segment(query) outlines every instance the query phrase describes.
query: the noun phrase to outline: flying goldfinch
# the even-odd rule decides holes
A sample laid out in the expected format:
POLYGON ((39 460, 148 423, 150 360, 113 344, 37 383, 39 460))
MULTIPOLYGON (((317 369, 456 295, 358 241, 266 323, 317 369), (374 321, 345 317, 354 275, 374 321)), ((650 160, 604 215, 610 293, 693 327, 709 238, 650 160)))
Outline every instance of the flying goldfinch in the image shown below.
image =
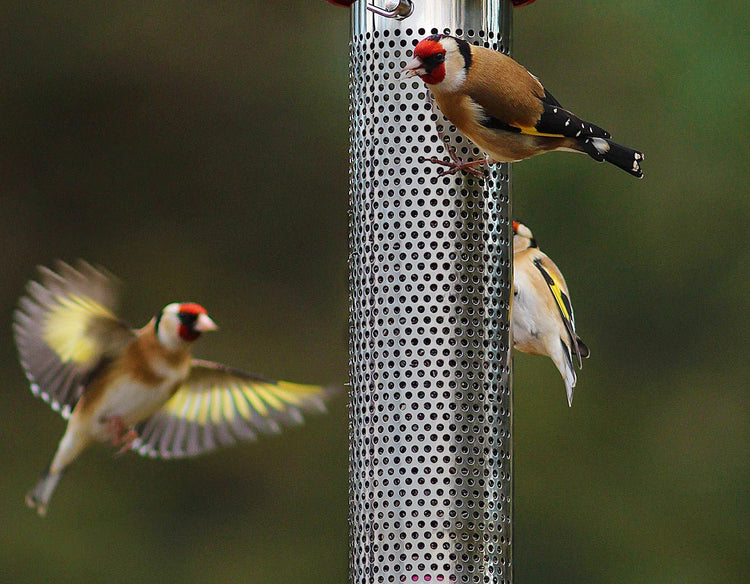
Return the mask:
POLYGON ((524 225, 514 220, 513 225, 513 278, 512 331, 514 348, 526 353, 544 355, 552 359, 564 380, 568 402, 572 407, 573 393, 577 379, 574 363, 581 369, 583 358, 589 357, 589 349, 576 333, 574 315, 567 286, 564 277, 553 261, 539 249, 531 231, 524 225))
MULTIPOLYGON (((488 154, 494 161, 503 162, 519 161, 541 153, 558 150, 586 153, 597 161, 607 161, 640 179, 643 175, 640 164, 644 157, 642 153, 612 141, 608 132, 593 124, 582 120, 564 108, 542 85, 537 78, 508 56, 484 47, 472 45, 461 39, 445 35, 432 35, 420 41, 414 49, 414 58, 402 69, 407 77, 418 76, 429 86, 441 111, 458 129, 488 154)), ((434 158, 430 161, 451 167, 450 172, 467 169, 485 162, 484 160, 459 163, 442 162, 434 158)))
POLYGON ((167 458, 193 456, 243 440, 255 439, 257 434, 279 432, 281 425, 301 423, 303 412, 324 411, 323 401, 331 391, 320 386, 273 381, 212 362, 191 358, 192 344, 204 333, 218 328, 202 306, 194 303, 170 303, 142 328, 134 331, 114 314, 118 291, 114 277, 80 260, 74 267, 59 261, 55 271, 41 267, 39 281, 30 281, 14 315, 14 333, 22 364, 35 395, 45 400, 69 422, 53 459, 36 486, 26 496, 27 504, 43 516, 63 471, 93 442, 111 442, 123 452, 131 448, 144 456, 167 458))

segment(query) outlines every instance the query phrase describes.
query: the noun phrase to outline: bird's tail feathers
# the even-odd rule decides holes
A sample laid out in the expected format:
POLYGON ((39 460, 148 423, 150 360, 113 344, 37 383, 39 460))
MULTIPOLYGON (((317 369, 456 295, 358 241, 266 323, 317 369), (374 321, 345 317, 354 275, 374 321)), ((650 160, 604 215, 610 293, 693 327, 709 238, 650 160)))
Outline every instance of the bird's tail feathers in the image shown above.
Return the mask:
POLYGON ((27 493, 25 498, 26 504, 30 507, 35 509, 40 516, 45 516, 49 502, 56 487, 63 473, 50 473, 49 466, 43 473, 36 486, 27 493))
POLYGON ((590 355, 590 351, 588 347, 580 337, 576 336, 575 340, 577 344, 579 354, 583 358, 588 358, 590 355))
POLYGON ((577 376, 574 368, 571 351, 564 341, 560 339, 561 346, 564 357, 564 359, 560 361, 556 360, 556 364, 560 373, 563 378, 566 390, 567 398, 569 407, 572 407, 573 395, 574 390, 577 380, 577 376))
POLYGON ((606 161, 624 170, 630 174, 638 178, 643 178, 643 173, 639 164, 644 158, 643 153, 633 149, 604 138, 596 137, 587 137, 581 143, 581 149, 597 161, 606 161))

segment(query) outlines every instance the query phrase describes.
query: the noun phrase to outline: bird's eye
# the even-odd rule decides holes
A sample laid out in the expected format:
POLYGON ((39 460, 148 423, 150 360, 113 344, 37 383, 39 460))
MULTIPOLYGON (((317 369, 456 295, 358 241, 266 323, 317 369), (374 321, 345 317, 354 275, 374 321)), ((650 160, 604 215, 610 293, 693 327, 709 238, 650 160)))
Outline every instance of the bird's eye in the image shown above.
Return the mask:
POLYGON ((184 312, 180 312, 178 316, 179 316, 180 323, 188 327, 188 328, 192 328, 197 320, 198 316, 197 314, 184 312))
POLYGON ((435 53, 423 59, 423 63, 429 71, 441 65, 445 60, 445 53, 435 53))

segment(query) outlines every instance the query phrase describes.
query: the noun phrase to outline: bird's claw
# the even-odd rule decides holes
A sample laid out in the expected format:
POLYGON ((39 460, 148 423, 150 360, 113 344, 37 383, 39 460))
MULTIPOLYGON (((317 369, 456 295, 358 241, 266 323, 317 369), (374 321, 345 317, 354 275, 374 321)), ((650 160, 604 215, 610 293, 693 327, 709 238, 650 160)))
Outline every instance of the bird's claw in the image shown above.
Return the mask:
POLYGON ((109 418, 109 427, 113 446, 122 446, 114 456, 121 456, 131 449, 133 443, 138 436, 138 435, 134 428, 125 426, 122 418, 116 416, 109 418))
POLYGON ((115 456, 118 457, 123 455, 131 449, 134 441, 138 437, 138 433, 133 429, 131 429, 123 436, 121 444, 122 444, 121 448, 116 452, 115 456))
POLYGON ((447 167, 439 169, 437 173, 439 177, 452 175, 462 171, 475 177, 480 178, 484 178, 484 171, 475 167, 486 165, 486 160, 482 159, 465 162, 460 160, 457 155, 454 147, 447 145, 447 151, 451 159, 450 161, 443 160, 433 156, 428 159, 421 159, 424 161, 447 167))

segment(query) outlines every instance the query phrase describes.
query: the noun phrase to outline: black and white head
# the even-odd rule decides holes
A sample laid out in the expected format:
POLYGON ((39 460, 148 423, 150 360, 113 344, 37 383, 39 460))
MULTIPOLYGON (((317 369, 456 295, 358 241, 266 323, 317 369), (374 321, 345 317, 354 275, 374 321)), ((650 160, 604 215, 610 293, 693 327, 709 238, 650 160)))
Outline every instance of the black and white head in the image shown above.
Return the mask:
POLYGON ((414 59, 408 63, 403 70, 407 77, 419 76, 422 80, 433 88, 440 91, 456 91, 463 85, 472 61, 471 46, 466 41, 446 35, 432 35, 420 41, 414 49, 414 59))
POLYGON ((194 342, 204 332, 216 330, 218 327, 208 315, 206 309, 196 303, 171 303, 162 309, 155 319, 155 332, 161 344, 170 349, 176 349, 188 343, 194 342))

